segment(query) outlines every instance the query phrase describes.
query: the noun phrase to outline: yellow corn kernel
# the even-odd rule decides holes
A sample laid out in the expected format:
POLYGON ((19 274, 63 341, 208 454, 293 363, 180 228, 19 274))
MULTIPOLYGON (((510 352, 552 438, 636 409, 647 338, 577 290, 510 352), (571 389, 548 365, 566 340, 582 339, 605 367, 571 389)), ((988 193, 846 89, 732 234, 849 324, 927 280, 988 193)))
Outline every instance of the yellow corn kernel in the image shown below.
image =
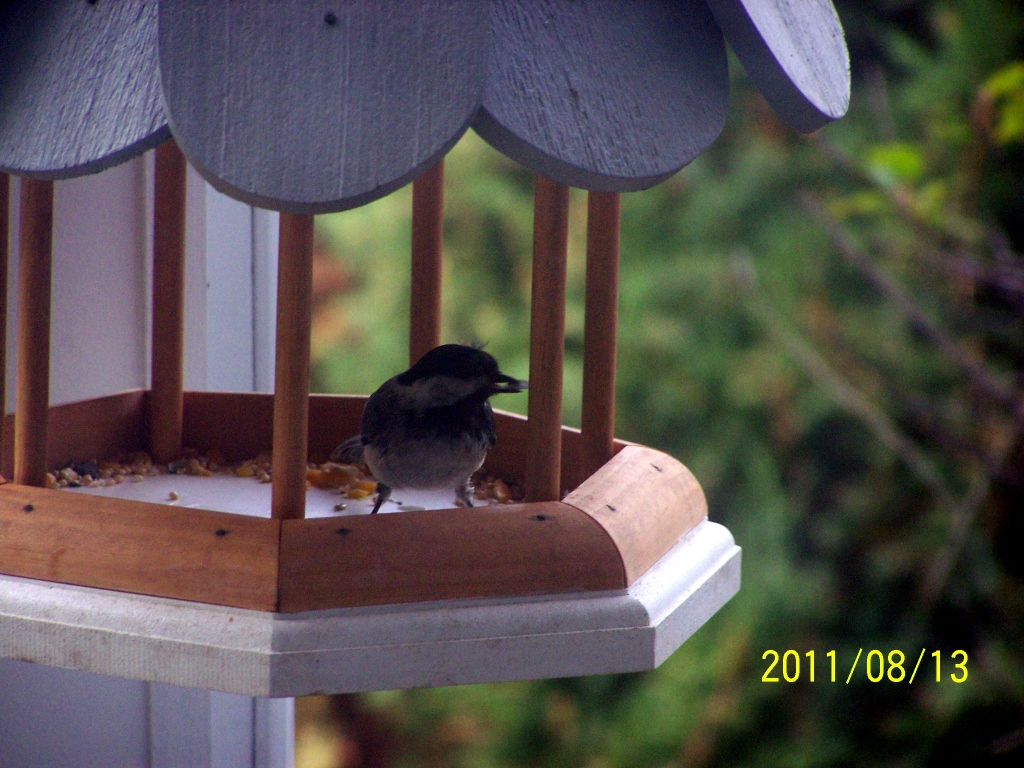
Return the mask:
POLYGON ((188 461, 186 469, 186 474, 190 475, 207 477, 212 476, 213 473, 201 464, 198 459, 193 458, 188 461))
POLYGON ((319 468, 325 471, 340 471, 354 478, 360 476, 360 471, 356 466, 349 464, 345 464, 329 461, 320 465, 319 468))
POLYGON ((338 489, 349 484, 352 478, 348 473, 342 470, 333 468, 328 470, 320 469, 308 469, 306 473, 306 479, 312 486, 321 489, 338 489))
POLYGON ((329 470, 327 473, 328 488, 340 488, 344 486, 348 486, 353 481, 354 477, 344 470, 329 470))
POLYGON ((499 479, 494 483, 493 490, 493 496, 499 503, 507 503, 511 498, 511 492, 508 486, 504 481, 499 479))

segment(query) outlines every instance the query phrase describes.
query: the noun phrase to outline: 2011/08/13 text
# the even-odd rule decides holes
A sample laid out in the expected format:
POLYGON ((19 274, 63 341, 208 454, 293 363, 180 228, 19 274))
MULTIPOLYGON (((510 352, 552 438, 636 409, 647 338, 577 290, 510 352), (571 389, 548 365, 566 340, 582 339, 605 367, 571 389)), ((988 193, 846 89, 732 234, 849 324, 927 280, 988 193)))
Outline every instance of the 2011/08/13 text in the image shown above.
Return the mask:
MULTIPOLYGON (((881 650, 869 650, 866 656, 864 670, 869 681, 874 683, 886 680, 895 683, 907 682, 913 684, 926 653, 926 649, 922 648, 913 669, 908 678, 905 666, 906 656, 900 649, 890 650, 886 656, 881 650)), ((793 683, 801 679, 802 655, 796 650, 787 650, 781 655, 775 650, 768 649, 764 652, 761 658, 769 663, 760 680, 766 683, 776 683, 782 681, 793 683)), ((957 650, 948 655, 953 666, 948 679, 957 684, 965 682, 968 677, 968 655, 966 651, 957 650)), ((830 673, 828 681, 833 683, 837 682, 837 654, 834 649, 825 653, 830 673)), ((816 682, 816 670, 815 651, 811 650, 803 654, 807 659, 808 682, 816 682)), ((935 682, 943 682, 942 651, 936 650, 929 655, 934 658, 935 682)), ((844 681, 849 684, 858 668, 864 649, 860 647, 844 681)))

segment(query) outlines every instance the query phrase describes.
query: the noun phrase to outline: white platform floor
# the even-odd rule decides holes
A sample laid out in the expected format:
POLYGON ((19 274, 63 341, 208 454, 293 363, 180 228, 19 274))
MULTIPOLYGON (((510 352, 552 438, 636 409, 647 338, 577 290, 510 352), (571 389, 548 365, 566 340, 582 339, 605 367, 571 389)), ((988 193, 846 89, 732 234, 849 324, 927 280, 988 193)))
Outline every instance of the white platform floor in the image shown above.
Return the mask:
MULTIPOLYGON (((182 474, 147 475, 141 482, 126 482, 116 485, 86 488, 67 488, 66 492, 106 496, 269 518, 271 505, 271 483, 259 483, 256 479, 223 474, 205 477, 182 474), (172 492, 180 498, 172 501, 172 492)), ((351 499, 338 491, 311 488, 307 491, 306 518, 312 518, 359 514, 367 514, 372 510, 374 499, 372 495, 364 499, 351 499), (334 509, 339 504, 345 504, 345 510, 334 509)), ((381 513, 392 513, 410 509, 442 509, 455 507, 454 493, 438 491, 403 491, 396 490, 391 499, 382 506, 381 513)), ((474 500, 474 505, 483 506, 487 502, 474 500)))

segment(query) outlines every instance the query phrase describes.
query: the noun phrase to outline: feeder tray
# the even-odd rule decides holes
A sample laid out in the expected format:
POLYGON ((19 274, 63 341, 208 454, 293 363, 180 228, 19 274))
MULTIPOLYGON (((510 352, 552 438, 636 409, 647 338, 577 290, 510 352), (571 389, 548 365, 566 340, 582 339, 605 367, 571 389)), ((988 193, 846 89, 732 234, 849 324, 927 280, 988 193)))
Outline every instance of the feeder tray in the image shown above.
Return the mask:
MULTIPOLYGON (((67 0, 46 7, 21 2, 0 13, 0 58, 13 74, 0 82, 0 169, 22 176, 16 417, 4 422, 4 470, 18 482, 0 487, 0 636, 0 655, 72 668, 267 697, 651 669, 662 661, 739 587, 739 551, 727 530, 707 521, 704 494, 688 470, 665 453, 612 440, 620 192, 646 188, 678 171, 712 142, 725 122, 728 86, 723 30, 773 106, 799 130, 812 130, 844 113, 849 94, 848 61, 839 23, 829 3, 754 3, 747 0, 609 0, 598 14, 581 4, 514 0, 347 4, 331 12, 274 3, 84 3, 67 0), (341 438, 356 433, 365 397, 308 395, 313 214, 363 205, 414 179, 410 360, 439 344, 443 157, 470 125, 489 143, 536 174, 528 420, 500 412, 488 472, 524 483, 529 502, 496 507, 304 518, 306 456, 330 451, 341 438), (55 407, 48 403, 52 180, 100 171, 155 147, 152 387, 55 407), (214 187, 239 200, 281 211, 275 395, 183 391, 185 157, 214 187), (163 462, 185 446, 240 460, 273 450, 271 502, 242 514, 40 488, 46 469, 146 449, 163 462), (589 189, 582 431, 560 424, 569 184, 589 189)), ((215 478, 189 478, 190 497, 216 505, 215 478)), ((5 233, 6 198, 0 200, 0 236, 5 233)))
POLYGON ((726 528, 704 521, 627 590, 514 599, 460 600, 370 608, 325 610, 288 614, 245 610, 11 577, 0 577, 0 638, 5 656, 49 665, 256 696, 292 696, 648 670, 661 664, 735 593, 739 580, 739 552, 726 528))
MULTIPOLYGON (((5 535, 0 540, 0 569, 12 575, 258 610, 284 612, 450 599, 512 597, 565 592, 626 589, 707 514, 698 482, 676 459, 646 447, 621 444, 610 462, 561 501, 377 515, 348 515, 292 520, 271 520, 269 507, 243 515, 10 484, 0 487, 0 514, 5 535)), ((51 468, 85 456, 113 456, 145 449, 147 392, 137 391, 51 409, 51 468)), ((229 460, 253 456, 269 447, 272 434, 272 395, 190 392, 185 397, 185 444, 204 450, 219 448, 229 460)), ((365 397, 314 396, 310 397, 311 452, 327 453, 341 435, 356 432, 365 397)), ((507 478, 525 464, 526 419, 498 412, 498 444, 489 457, 487 470, 507 478)), ((564 455, 579 454, 579 432, 565 428, 562 439, 564 455)), ((193 496, 202 499, 203 485, 215 487, 219 478, 188 478, 193 496)), ((119 490, 144 489, 146 481, 119 490)))
MULTIPOLYGON (((218 512, 10 484, 0 487, 0 567, 13 578, 0 579, 0 633, 6 653, 18 659, 65 665, 74 646, 75 668, 264 696, 454 683, 645 669, 659 663, 738 588, 739 552, 725 528, 706 522, 704 497, 692 475, 673 458, 649 448, 618 443, 616 456, 561 501, 377 515, 346 515, 294 520, 218 512), (209 604, 189 608, 178 601, 209 604)), ((50 409, 50 466, 87 455, 110 456, 144 449, 149 392, 134 391, 50 409)), ((254 455, 270 444, 273 396, 189 391, 185 397, 185 442, 201 449, 216 447, 230 459, 254 455)), ((357 425, 365 397, 313 396, 310 400, 311 450, 323 452, 357 425)), ((497 412, 498 442, 488 459, 487 470, 509 478, 524 464, 525 418, 497 412)), ((566 428, 561 435, 567 476, 579 451, 580 432, 566 428)), ((187 477, 192 497, 219 478, 187 477)), ((117 488, 144 490, 146 481, 117 488)))

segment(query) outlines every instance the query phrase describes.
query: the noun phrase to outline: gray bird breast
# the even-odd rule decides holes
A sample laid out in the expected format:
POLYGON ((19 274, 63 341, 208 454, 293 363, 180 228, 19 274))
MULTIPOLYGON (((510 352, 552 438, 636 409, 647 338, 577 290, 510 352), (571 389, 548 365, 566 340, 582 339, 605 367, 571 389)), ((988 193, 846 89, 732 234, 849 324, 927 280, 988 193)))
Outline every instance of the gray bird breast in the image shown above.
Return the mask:
POLYGON ((401 451, 381 451, 372 444, 364 445, 364 460, 377 479, 394 488, 417 489, 453 489, 462 485, 482 465, 486 455, 486 445, 466 433, 459 438, 448 440, 422 440, 408 439, 403 442, 401 451))

